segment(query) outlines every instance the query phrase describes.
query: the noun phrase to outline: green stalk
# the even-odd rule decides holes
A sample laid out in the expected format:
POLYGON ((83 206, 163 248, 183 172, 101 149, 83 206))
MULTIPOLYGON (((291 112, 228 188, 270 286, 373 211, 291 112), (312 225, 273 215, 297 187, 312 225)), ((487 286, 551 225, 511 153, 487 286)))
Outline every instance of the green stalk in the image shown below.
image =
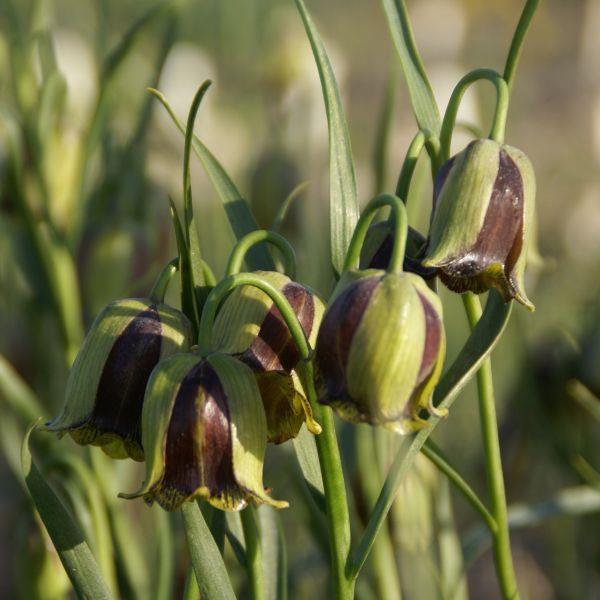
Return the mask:
POLYGON ((454 88, 444 116, 440 137, 441 151, 440 156, 442 163, 449 159, 452 136, 460 103, 464 94, 470 85, 481 80, 487 80, 494 84, 496 89, 497 99, 494 118, 489 137, 495 140, 503 139, 509 100, 509 90, 506 81, 495 71, 491 69, 475 69, 464 76, 454 88))
POLYGON ((240 272, 247 252, 255 245, 262 242, 269 242, 282 252, 285 273, 294 280, 296 269, 296 260, 294 250, 287 240, 281 235, 273 231, 263 230, 256 230, 246 235, 238 241, 231 252, 226 271, 226 275, 232 275, 240 272))
POLYGON ((256 520, 254 507, 248 505, 241 513, 241 519, 245 542, 246 556, 246 565, 250 586, 252 600, 265 600, 264 576, 263 569, 260 536, 256 520))
POLYGON ((430 159, 432 172, 434 176, 439 167, 440 153, 440 143, 437 137, 426 131, 420 130, 413 138, 406 153, 398 180, 395 195, 402 199, 404 203, 407 203, 410 186, 415 169, 423 148, 427 149, 430 159))
POLYGON ((448 479, 479 514, 487 526, 491 533, 495 533, 497 529, 497 525, 494 518, 477 495, 462 477, 447 461, 441 454, 434 444, 428 440, 420 450, 448 479))
POLYGON ((179 258, 177 257, 170 261, 160 272, 151 290, 149 296, 153 299, 161 303, 164 302, 166 292, 169 284, 172 278, 179 269, 179 258))
POLYGON ((408 221, 404 203, 398 198, 389 194, 381 194, 370 201, 360 217, 353 234, 344 263, 343 272, 359 268, 361 250, 370 225, 379 209, 387 206, 391 207, 394 226, 394 244, 388 268, 389 272, 397 273, 402 272, 407 237, 408 221))
POLYGON ((324 488, 329 530, 333 581, 333 599, 344 600, 353 598, 354 580, 346 578, 345 567, 350 551, 350 523, 346 491, 335 429, 331 410, 317 404, 311 360, 312 352, 304 331, 293 309, 283 294, 258 274, 248 273, 239 273, 228 277, 220 282, 210 293, 203 308, 199 332, 198 344, 200 353, 207 356, 211 351, 211 330, 219 306, 224 298, 236 287, 242 285, 252 285, 264 292, 271 298, 281 314, 300 352, 302 360, 297 368, 301 373, 313 411, 322 428, 322 433, 316 437, 316 442, 324 488))
MULTIPOLYGON (((493 533, 493 551, 497 574, 503 598, 508 599, 518 599, 519 595, 511 553, 508 522, 505 490, 500 451, 491 364, 491 360, 486 357, 477 373, 477 382, 479 398, 479 408, 483 443, 485 454, 485 466, 491 505, 491 511, 498 528, 493 533)), ((480 300, 473 293, 467 293, 462 296, 470 327, 474 329, 482 314, 480 300)))
POLYGON ((504 71, 504 78, 508 86, 509 93, 512 90, 516 69, 518 65, 524 39, 540 0, 527 0, 512 40, 507 59, 504 71))

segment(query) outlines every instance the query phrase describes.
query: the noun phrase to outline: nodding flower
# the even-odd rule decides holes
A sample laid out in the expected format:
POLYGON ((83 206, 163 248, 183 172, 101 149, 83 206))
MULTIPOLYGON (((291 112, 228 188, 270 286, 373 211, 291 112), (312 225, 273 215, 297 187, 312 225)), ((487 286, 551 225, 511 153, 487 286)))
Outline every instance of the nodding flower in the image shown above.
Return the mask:
POLYGON ((520 150, 491 140, 475 140, 441 167, 435 182, 432 220, 424 266, 435 268, 444 284, 453 291, 481 293, 495 287, 506 301, 515 299, 531 310, 535 308, 525 294, 523 279, 527 258, 527 249, 532 229, 535 198, 535 178, 531 162, 520 150))

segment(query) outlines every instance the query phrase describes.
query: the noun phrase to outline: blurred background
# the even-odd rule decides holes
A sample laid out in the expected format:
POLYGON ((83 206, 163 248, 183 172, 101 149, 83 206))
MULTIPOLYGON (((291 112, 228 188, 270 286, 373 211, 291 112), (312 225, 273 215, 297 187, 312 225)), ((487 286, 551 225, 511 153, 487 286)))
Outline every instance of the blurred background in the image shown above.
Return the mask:
MULTIPOLYGON (((0 597, 63 598, 69 589, 20 481, 19 448, 24 428, 37 414, 52 415, 60 408, 69 363, 93 317, 111 299, 147 293, 154 277, 176 251, 168 211, 168 195, 180 204, 183 138, 146 87, 158 87, 183 119, 198 85, 209 77, 214 83, 201 108, 195 132, 223 164, 254 211, 260 226, 270 227, 284 199, 298 183, 308 181, 281 226, 297 250, 300 280, 327 294, 333 281, 325 259, 328 247, 328 172, 327 127, 317 70, 301 22, 291 0, 209 0, 181 3, 154 13, 146 0, 0 0, 0 533, 0 597)), ((600 2, 596 0, 544 0, 526 42, 511 101, 506 141, 528 153, 537 171, 538 243, 528 270, 527 291, 537 310, 532 316, 518 305, 493 360, 508 498, 515 526, 512 536, 517 573, 524 598, 600 598, 600 435, 600 2)), ((375 192, 393 190, 406 148, 416 129, 380 4, 369 0, 307 1, 333 64, 347 112, 361 201, 365 204, 375 192), (383 129, 388 132, 385 161, 376 159, 383 129)), ((425 461, 417 465, 394 506, 389 531, 403 591, 408 598, 464 597, 497 598, 497 586, 488 544, 472 510, 425 461), (456 585, 447 588, 448 572, 454 573, 456 585)), ((122 597, 144 597, 163 568, 169 571, 166 598, 181 588, 186 559, 178 518, 116 499, 116 492, 134 490, 143 475, 136 465, 108 463, 98 450, 81 451, 67 438, 61 443, 90 467, 85 476, 66 460, 49 460, 44 467, 92 540, 102 529, 93 499, 104 498, 110 532, 132 528, 131 539, 115 540, 116 565, 102 563, 118 583, 122 597)), ((408 3, 414 32, 441 109, 459 78, 475 66, 502 69, 522 1, 421 0, 408 3)), ((307 598, 326 589, 326 556, 306 525, 312 517, 290 443, 269 452, 265 476, 267 484, 292 505, 280 514, 288 546, 290 598, 307 598)), ((486 494, 475 392, 472 383, 454 405, 450 416, 433 437, 479 493, 486 494)), ((198 161, 193 158, 193 191, 204 254, 217 273, 222 274, 233 239, 221 203, 198 161)), ((358 528, 373 498, 361 476, 366 458, 360 441, 372 431, 339 426, 358 528)), ((420 161, 408 201, 411 223, 425 234, 432 200, 427 161, 420 161)), ((494 104, 493 90, 484 83, 466 95, 458 121, 486 129, 494 104)), ((459 350, 468 332, 460 300, 443 291, 450 360, 459 350)), ((374 557, 356 594, 363 598, 387 598, 379 587, 374 557)), ((383 473, 394 441, 381 432, 375 436, 376 461, 383 473)), ((244 576, 228 549, 227 557, 243 595, 244 576)), ((454 149, 462 149, 470 135, 467 125, 454 135, 454 149)), ((37 433, 39 451, 57 445, 37 433)))

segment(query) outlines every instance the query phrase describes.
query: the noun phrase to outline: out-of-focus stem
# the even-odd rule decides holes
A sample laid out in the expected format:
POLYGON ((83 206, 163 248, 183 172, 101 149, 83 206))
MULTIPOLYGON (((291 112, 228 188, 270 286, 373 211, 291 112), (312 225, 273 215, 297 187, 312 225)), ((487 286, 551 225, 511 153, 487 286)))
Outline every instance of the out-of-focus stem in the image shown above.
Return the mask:
POLYGON ((256 520, 255 512, 253 506, 247 506, 241 513, 241 520, 244 534, 246 553, 246 565, 250 586, 252 600, 265 600, 264 578, 260 537, 256 520))

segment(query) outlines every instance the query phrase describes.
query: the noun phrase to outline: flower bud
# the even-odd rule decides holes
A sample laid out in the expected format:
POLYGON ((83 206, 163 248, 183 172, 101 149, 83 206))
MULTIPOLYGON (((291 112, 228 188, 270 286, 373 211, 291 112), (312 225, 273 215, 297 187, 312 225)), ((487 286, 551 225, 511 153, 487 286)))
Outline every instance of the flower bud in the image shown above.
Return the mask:
MULTIPOLYGON (((280 312, 266 293, 253 286, 239 286, 227 297, 216 318, 212 335, 212 346, 220 352, 235 356, 251 368, 256 377, 263 401, 267 419, 268 441, 272 443, 281 443, 296 436, 303 422, 312 433, 319 434, 322 428, 313 419, 311 407, 295 369, 301 357, 300 353, 280 312)), ((280 273, 257 271, 260 275, 281 292, 291 305, 312 346, 315 342, 319 324, 324 310, 324 304, 313 291, 280 273)))
POLYGON ((409 273, 388 273, 378 270, 346 273, 337 288, 332 302, 326 311, 318 334, 315 358, 315 377, 319 402, 329 405, 342 417, 353 422, 365 422, 386 427, 399 433, 407 433, 420 427, 426 422, 418 415, 422 409, 438 414, 431 401, 432 392, 439 378, 445 354, 445 339, 442 317, 442 306, 438 297, 419 276, 409 273))
POLYGON ((146 457, 146 478, 143 487, 135 494, 121 494, 127 498, 142 496, 151 505, 154 501, 167 510, 176 510, 183 502, 197 498, 204 498, 215 507, 225 510, 241 510, 250 501, 269 504, 278 508, 284 508, 288 504, 271 499, 265 492, 262 482, 263 459, 266 447, 266 420, 258 387, 251 369, 239 360, 223 354, 212 354, 205 360, 194 354, 187 353, 174 356, 162 362, 153 372, 147 386, 142 418, 142 439, 146 457))
POLYGON ((189 348, 192 333, 190 323, 183 313, 164 304, 148 299, 123 299, 109 304, 96 318, 69 373, 63 410, 58 417, 46 425, 47 430, 56 432, 61 436, 68 432, 75 442, 84 445, 90 444, 99 446, 112 458, 130 457, 138 461, 144 460, 140 428, 144 391, 151 372, 161 359, 189 348))
POLYGON ((441 279, 449 289, 461 293, 467 291, 482 293, 493 287, 500 291, 506 301, 515 299, 530 309, 534 308, 524 292, 523 277, 527 259, 527 249, 532 226, 535 197, 535 177, 530 161, 520 150, 491 140, 476 140, 442 166, 436 179, 434 190, 433 214, 426 257, 423 262, 424 266, 437 268, 441 279))

